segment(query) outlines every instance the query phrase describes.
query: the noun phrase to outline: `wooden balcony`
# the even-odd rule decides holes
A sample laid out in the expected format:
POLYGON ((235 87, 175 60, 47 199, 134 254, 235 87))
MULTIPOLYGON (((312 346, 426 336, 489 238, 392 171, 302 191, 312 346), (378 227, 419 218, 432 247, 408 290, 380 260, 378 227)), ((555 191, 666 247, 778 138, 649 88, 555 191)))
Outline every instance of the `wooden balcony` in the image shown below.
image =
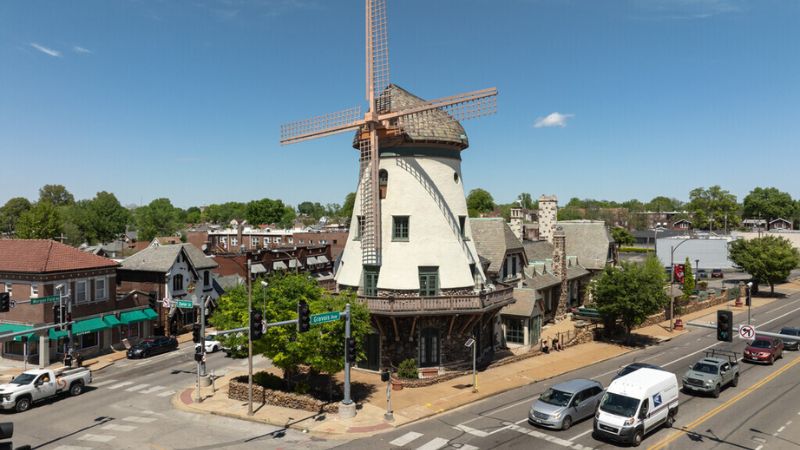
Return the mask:
POLYGON ((513 302, 513 287, 498 287, 496 290, 482 294, 454 296, 420 297, 370 297, 358 296, 359 300, 368 307, 370 313, 378 315, 409 316, 416 315, 466 314, 473 313, 478 313, 502 307, 513 302))

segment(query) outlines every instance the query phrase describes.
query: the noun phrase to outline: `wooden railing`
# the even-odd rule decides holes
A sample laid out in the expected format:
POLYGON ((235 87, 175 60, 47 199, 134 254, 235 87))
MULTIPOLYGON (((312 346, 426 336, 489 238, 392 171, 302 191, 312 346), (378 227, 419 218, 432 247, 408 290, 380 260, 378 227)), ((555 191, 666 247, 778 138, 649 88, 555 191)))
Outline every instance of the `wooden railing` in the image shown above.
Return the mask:
POLYGON ((402 314, 448 312, 477 312, 495 306, 501 306, 513 302, 513 288, 503 287, 484 294, 434 297, 368 297, 358 296, 359 300, 366 305, 371 313, 395 313, 402 314))

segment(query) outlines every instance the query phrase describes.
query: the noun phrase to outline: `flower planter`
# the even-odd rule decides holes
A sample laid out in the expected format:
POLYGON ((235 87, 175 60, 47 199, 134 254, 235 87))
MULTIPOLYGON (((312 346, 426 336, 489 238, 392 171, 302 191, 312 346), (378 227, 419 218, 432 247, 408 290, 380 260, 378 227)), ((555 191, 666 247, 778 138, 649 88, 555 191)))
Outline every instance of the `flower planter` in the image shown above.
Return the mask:
POLYGON ((403 382, 397 379, 392 379, 391 386, 392 384, 392 390, 397 391, 402 390, 403 388, 403 382))

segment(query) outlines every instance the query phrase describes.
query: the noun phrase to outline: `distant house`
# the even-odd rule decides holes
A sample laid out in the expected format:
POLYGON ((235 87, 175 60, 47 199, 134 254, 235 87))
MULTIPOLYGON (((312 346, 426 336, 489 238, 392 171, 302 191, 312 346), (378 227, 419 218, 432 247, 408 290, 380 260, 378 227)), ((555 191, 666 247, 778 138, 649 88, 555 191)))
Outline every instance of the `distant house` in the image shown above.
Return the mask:
POLYGON ((770 221, 767 228, 771 231, 784 231, 784 230, 788 231, 793 229, 793 225, 791 221, 781 218, 777 218, 770 221))
POLYGON ((691 229, 692 227, 692 222, 687 219, 681 219, 672 223, 671 228, 671 229, 676 230, 687 231, 691 229))
POLYGON ((192 300, 197 304, 201 301, 205 303, 207 313, 213 309, 220 294, 214 287, 211 271, 219 266, 213 258, 207 256, 192 244, 159 244, 147 248, 122 261, 117 273, 120 291, 125 292, 135 291, 145 293, 149 302, 158 314, 158 324, 155 328, 155 334, 174 334, 179 330, 187 327, 196 322, 198 308, 188 309, 177 309, 176 300, 192 300), (165 300, 171 304, 165 308, 165 300))
MULTIPOLYGON (((84 356, 101 353, 127 336, 128 330, 134 327, 148 332, 155 312, 149 309, 144 298, 117 296, 116 262, 107 258, 50 240, 27 240, 8 239, 0 241, 0 292, 8 292, 17 305, 7 313, 0 313, 0 332, 24 331, 35 326, 58 323, 53 306, 52 297, 61 294, 64 304, 71 301, 73 305, 73 344, 77 352, 84 356)), ((62 358, 67 331, 52 328, 45 333, 27 335, 29 357, 38 360, 41 367, 62 358)), ((23 343, 20 336, 4 343, 2 349, 4 358, 21 359, 23 355, 23 343)))
POLYGON ((742 227, 745 228, 754 228, 752 229, 761 228, 765 228, 767 225, 767 221, 764 219, 744 219, 742 222, 742 227))

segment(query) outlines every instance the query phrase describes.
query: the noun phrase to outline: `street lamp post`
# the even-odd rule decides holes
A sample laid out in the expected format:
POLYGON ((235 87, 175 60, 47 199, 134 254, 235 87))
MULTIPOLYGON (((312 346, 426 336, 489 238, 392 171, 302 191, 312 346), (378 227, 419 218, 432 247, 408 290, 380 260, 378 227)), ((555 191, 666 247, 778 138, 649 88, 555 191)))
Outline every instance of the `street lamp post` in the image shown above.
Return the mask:
POLYGON ((752 301, 751 294, 751 290, 753 283, 749 281, 746 285, 746 300, 748 308, 748 317, 747 324, 750 325, 751 323, 751 307, 752 301))
POLYGON ((682 241, 676 245, 671 246, 670 257, 670 288, 669 292, 670 300, 670 319, 669 332, 673 332, 674 316, 674 297, 673 293, 674 275, 674 252, 679 246, 688 241, 692 238, 687 238, 682 241))
POLYGON ((249 257, 247 260, 248 312, 248 363, 248 416, 253 416, 253 356, 252 333, 252 264, 249 257))

